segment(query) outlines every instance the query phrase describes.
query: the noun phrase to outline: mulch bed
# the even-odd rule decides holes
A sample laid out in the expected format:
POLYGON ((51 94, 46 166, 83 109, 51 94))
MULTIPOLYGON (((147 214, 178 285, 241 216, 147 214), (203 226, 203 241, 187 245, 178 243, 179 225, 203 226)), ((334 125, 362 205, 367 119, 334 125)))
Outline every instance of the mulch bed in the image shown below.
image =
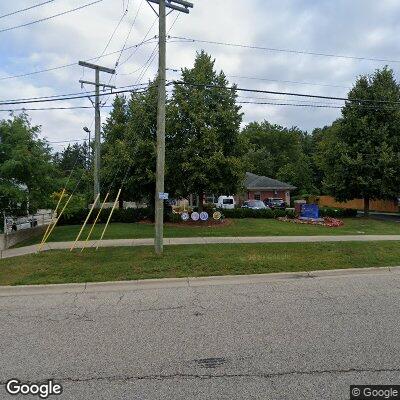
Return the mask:
POLYGON ((278 221, 289 222, 299 224, 316 225, 330 227, 339 227, 344 225, 344 221, 334 218, 330 217, 326 217, 318 220, 308 219, 308 220, 296 218, 280 217, 276 219, 280 220, 278 221))

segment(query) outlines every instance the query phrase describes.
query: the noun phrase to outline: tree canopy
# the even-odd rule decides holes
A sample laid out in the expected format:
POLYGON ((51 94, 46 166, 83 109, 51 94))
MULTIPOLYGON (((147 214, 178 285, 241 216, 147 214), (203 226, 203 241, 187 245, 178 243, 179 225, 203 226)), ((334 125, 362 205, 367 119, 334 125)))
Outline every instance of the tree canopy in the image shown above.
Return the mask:
POLYGON ((341 201, 357 198, 365 198, 365 212, 368 213, 370 199, 388 199, 396 197, 399 193, 400 175, 400 88, 394 78, 392 70, 385 68, 367 76, 361 76, 348 94, 348 101, 342 110, 342 117, 333 124, 325 138, 319 145, 319 160, 325 175, 324 182, 325 189, 341 201))
POLYGON ((16 214, 34 211, 38 208, 48 206, 50 199, 50 195, 56 187, 55 172, 50 149, 46 141, 38 139, 39 126, 32 126, 25 113, 0 122, 0 209, 9 213, 16 214))

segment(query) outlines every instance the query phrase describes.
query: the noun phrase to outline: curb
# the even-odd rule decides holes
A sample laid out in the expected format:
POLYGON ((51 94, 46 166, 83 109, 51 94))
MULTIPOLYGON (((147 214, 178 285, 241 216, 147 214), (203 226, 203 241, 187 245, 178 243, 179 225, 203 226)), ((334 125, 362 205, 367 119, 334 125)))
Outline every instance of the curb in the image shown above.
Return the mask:
POLYGON ((96 282, 65 284, 37 285, 5 286, 0 286, 0 297, 20 295, 48 295, 103 292, 124 291, 133 291, 153 289, 184 288, 207 286, 238 285, 243 284, 263 284, 277 281, 322 278, 344 277, 346 276, 369 275, 400 274, 400 266, 384 267, 341 269, 313 271, 293 273, 289 272, 247 275, 237 275, 198 277, 176 278, 151 279, 128 281, 104 282, 96 282))

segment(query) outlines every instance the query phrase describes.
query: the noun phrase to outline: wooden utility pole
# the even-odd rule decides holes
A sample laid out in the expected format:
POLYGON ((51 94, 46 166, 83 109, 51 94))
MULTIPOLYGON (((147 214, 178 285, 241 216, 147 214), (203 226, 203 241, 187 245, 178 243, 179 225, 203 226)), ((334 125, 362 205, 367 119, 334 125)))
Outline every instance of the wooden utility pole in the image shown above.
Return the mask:
POLYGON ((157 123, 157 155, 156 178, 155 209, 155 250, 157 254, 162 254, 163 250, 163 230, 164 208, 164 200, 168 197, 164 191, 165 157, 165 131, 166 123, 165 119, 166 113, 165 109, 166 107, 166 7, 180 12, 189 13, 189 8, 193 8, 193 4, 183 0, 147 0, 153 10, 157 13, 150 3, 154 3, 159 5, 159 56, 158 79, 158 100, 157 123))
POLYGON ((100 154, 101 126, 100 103, 100 87, 106 88, 115 89, 115 86, 100 83, 100 72, 103 72, 111 74, 115 74, 115 69, 112 69, 89 63, 83 61, 79 61, 79 65, 85 67, 95 70, 95 82, 80 80, 81 85, 85 84, 94 85, 95 87, 95 130, 94 153, 94 199, 100 199, 100 154))

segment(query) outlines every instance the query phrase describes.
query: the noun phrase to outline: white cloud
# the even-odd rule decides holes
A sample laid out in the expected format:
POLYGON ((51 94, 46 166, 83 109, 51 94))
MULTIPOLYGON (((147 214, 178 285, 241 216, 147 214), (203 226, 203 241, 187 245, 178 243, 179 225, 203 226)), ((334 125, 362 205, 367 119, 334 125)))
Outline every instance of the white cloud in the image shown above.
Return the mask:
MULTIPOLYGON (((269 47, 348 55, 395 59, 399 59, 400 3, 394 0, 353 0, 322 1, 300 0, 233 0, 194 0, 195 6, 190 15, 180 15, 170 34, 224 42, 231 42, 269 47)), ((105 0, 97 5, 42 23, 0 34, 0 77, 71 63, 100 54, 121 17, 125 1, 105 0)), ((195 50, 206 49, 216 60, 216 67, 225 71, 227 75, 258 77, 275 80, 319 83, 349 87, 360 74, 373 72, 381 63, 249 49, 196 43, 170 43, 168 47, 168 67, 192 66, 195 50)), ((79 92, 83 69, 75 66, 29 77, 0 81, 0 98, 4 99, 79 92)), ((245 122, 264 119, 287 126, 295 125, 308 130, 330 123, 340 115, 340 110, 284 106, 244 105, 245 122)), ((92 110, 31 112, 32 122, 42 125, 42 134, 53 141, 83 137, 82 126, 90 124, 93 114, 92 110)), ((281 91, 291 91, 324 95, 344 96, 347 88, 229 78, 243 87, 281 91)), ((131 59, 121 66, 115 79, 118 86, 133 84, 138 80, 141 71, 126 75, 141 68, 148 59, 155 45, 149 44, 136 50, 131 49, 123 54, 121 60, 131 59)), ((0 29, 57 13, 85 4, 90 0, 62 0, 1 20, 0 29)), ((155 19, 154 13, 144 1, 127 46, 140 42, 155 19)), ((119 50, 122 46, 138 8, 142 0, 130 0, 129 11, 116 32, 107 52, 119 50)), ((0 5, 0 14, 31 5, 28 0, 17 0, 0 5)), ((156 73, 157 56, 140 81, 148 80, 156 73)), ((97 62, 113 67, 118 54, 103 58, 97 62)), ((67 105, 91 105, 88 99, 69 101, 67 105)), ((84 78, 93 80, 93 71, 87 70, 84 78)), ((148 37, 154 36, 158 27, 156 23, 148 37)), ((399 63, 393 63, 393 68, 397 74, 399 63)), ((169 27, 174 20, 174 15, 170 15, 169 27)), ((293 98, 279 96, 290 102, 293 98)), ((109 78, 105 75, 101 78, 107 82, 109 78)), ((169 71, 168 76, 177 76, 169 71)), ((104 109, 103 120, 107 117, 104 109)), ((48 102, 46 106, 56 105, 48 102)))

